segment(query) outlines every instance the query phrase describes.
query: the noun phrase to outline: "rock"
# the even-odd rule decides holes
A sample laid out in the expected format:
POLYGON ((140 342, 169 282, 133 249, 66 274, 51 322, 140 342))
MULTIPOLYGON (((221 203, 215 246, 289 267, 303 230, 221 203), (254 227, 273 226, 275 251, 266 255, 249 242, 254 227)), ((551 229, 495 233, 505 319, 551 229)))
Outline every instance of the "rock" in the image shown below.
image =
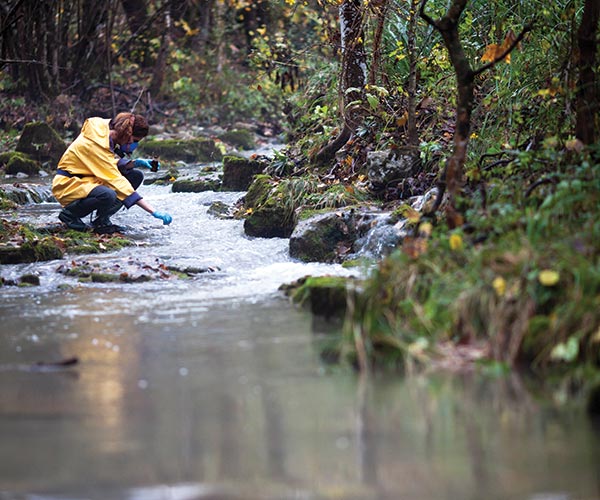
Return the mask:
POLYGON ((178 180, 173 183, 172 188, 172 192, 190 192, 195 193, 209 191, 219 191, 221 186, 221 181, 218 179, 212 179, 206 178, 204 179, 192 180, 190 179, 178 180))
POLYGON ((299 223, 291 235, 289 249, 291 257, 307 262, 336 262, 342 260, 340 256, 350 250, 356 237, 354 218, 354 213, 351 209, 329 213, 316 215, 299 223))
POLYGON ((220 140, 227 144, 229 144, 239 149, 250 150, 254 148, 255 146, 254 134, 250 130, 246 129, 232 129, 234 130, 227 131, 221 134, 219 137, 220 140))
POLYGON ((347 290, 347 285, 350 278, 335 276, 324 276, 316 277, 308 276, 298 280, 292 284, 284 285, 279 288, 297 304, 309 308, 312 314, 320 316, 342 318, 346 312, 348 291, 347 290))
POLYGON ((241 158, 233 156, 225 156, 223 160, 223 177, 222 190, 227 191, 247 191, 254 177, 262 172, 267 165, 265 161, 256 160, 241 158))
POLYGON ((16 147, 16 151, 27 154, 37 161, 44 162, 48 161, 52 163, 53 167, 57 165, 61 157, 66 150, 66 146, 64 142, 54 129, 44 122, 33 122, 27 124, 24 128, 16 147))
POLYGON ((0 244, 0 264, 7 264, 26 263, 62 259, 64 252, 55 239, 51 237, 47 237, 40 239, 27 241, 20 245, 0 244))
POLYGON ((230 219, 234 217, 233 211, 234 212, 233 208, 225 203, 220 201, 216 201, 211 204, 207 211, 208 214, 220 219, 230 219))
POLYGON ((366 161, 368 178, 373 188, 378 189, 384 187, 408 177, 415 175, 421 167, 421 160, 418 152, 406 151, 386 151, 368 152, 366 161))
POLYGON ((217 147, 214 140, 205 138, 194 138, 189 140, 173 139, 160 140, 150 139, 140 142, 138 150, 144 155, 158 158, 161 160, 183 161, 187 163, 196 163, 220 161, 222 158, 221 150, 217 147))
POLYGON ((291 204, 286 204, 286 194, 270 176, 259 174, 249 188, 245 200, 245 204, 248 214, 244 222, 244 231, 248 236, 269 238, 274 237, 288 238, 292 233, 296 222, 295 212, 290 208, 291 204))
POLYGON ((35 286, 39 286, 40 284, 40 279, 38 275, 34 274, 25 274, 20 277, 20 283, 22 284, 35 286))
MULTIPOLYGON (((34 160, 24 153, 15 152, 13 153, 7 153, 4 155, 10 155, 10 157, 6 163, 5 170, 8 175, 26 174, 28 176, 34 176, 38 175, 41 169, 41 165, 39 161, 34 160)), ((0 164, 3 163, 4 158, 0 160, 0 164)))

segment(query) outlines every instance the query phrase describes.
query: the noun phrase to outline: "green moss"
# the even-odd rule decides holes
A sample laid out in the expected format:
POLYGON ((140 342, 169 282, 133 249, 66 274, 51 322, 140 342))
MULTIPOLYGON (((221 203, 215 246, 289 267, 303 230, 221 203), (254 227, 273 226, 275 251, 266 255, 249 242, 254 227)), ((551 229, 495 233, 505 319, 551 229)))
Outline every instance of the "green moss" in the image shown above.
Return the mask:
POLYGON ((313 314, 328 317, 336 317, 340 318, 344 316, 347 304, 347 285, 350 280, 349 278, 334 276, 325 276, 315 277, 309 276, 281 288, 291 299, 296 304, 309 308, 313 314))
POLYGON ((21 153, 14 153, 11 158, 6 165, 6 173, 10 175, 15 175, 19 173, 23 173, 30 176, 34 176, 38 174, 41 169, 41 164, 37 161, 32 159, 21 153))
POLYGON ((262 174, 264 175, 257 175, 247 191, 245 198, 245 206, 250 209, 255 209, 265 202, 275 184, 275 183, 271 176, 262 174))
POLYGON ((246 191, 252 183, 254 176, 262 173, 266 166, 264 161, 253 160, 231 156, 225 156, 223 160, 223 190, 238 191, 246 191))
POLYGON ((206 179, 192 180, 188 179, 180 180, 173 182, 172 189, 173 192, 190 192, 195 193, 209 191, 220 191, 221 183, 219 179, 206 179))
POLYGON ((141 154, 158 158, 161 160, 183 161, 189 163, 213 162, 222 160, 222 154, 213 140, 204 138, 195 138, 197 139, 183 140, 172 139, 162 140, 156 140, 148 139, 141 142, 138 149, 141 154))
POLYGON ((64 251, 55 238, 51 237, 38 238, 38 237, 25 238, 21 245, 4 245, 0 246, 0 264, 8 264, 34 262, 60 259, 64 256, 64 251))

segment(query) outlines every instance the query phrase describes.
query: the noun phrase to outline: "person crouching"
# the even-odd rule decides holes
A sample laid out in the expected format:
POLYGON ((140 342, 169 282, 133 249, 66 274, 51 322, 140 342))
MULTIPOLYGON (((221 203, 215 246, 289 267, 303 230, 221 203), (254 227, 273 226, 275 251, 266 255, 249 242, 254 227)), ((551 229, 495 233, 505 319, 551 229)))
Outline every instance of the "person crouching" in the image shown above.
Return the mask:
POLYGON ((137 205, 156 218, 162 220, 164 224, 171 224, 172 218, 168 213, 156 211, 136 190, 143 182, 143 174, 136 167, 152 168, 152 161, 141 159, 133 160, 128 156, 148 133, 148 124, 144 116, 123 112, 110 119, 95 117, 89 118, 85 121, 80 134, 67 149, 59 161, 57 171, 52 183, 52 193, 63 208, 57 216, 68 228, 79 231, 87 231, 90 227, 81 219, 95 211, 96 216, 91 223, 91 230, 99 234, 120 232, 124 229, 111 223, 110 218, 124 205, 127 209, 137 205))

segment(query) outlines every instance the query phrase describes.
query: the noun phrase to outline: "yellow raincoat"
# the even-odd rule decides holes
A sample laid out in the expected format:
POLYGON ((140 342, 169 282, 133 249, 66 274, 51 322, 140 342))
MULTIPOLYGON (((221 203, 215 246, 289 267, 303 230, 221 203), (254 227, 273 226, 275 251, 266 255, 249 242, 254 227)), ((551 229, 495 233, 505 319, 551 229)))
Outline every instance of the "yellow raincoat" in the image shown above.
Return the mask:
POLYGON ((58 164, 59 173, 54 177, 52 184, 52 193, 61 205, 65 206, 77 200, 86 198, 93 189, 100 185, 106 186, 116 191, 117 197, 128 208, 142 198, 133 188, 129 182, 119 171, 117 165, 118 160, 111 148, 109 133, 109 119, 94 117, 86 120, 80 134, 64 153, 58 164))

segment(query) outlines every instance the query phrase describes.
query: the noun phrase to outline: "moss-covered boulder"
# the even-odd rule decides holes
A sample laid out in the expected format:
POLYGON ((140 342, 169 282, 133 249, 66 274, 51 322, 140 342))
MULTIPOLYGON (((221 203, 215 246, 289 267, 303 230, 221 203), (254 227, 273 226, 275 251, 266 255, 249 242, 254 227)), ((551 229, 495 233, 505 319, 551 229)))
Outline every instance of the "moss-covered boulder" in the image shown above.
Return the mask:
POLYGON ((291 236, 289 249, 291 257, 307 262, 337 262, 343 260, 342 256, 350 250, 356 238, 353 210, 346 210, 316 215, 299 223, 291 236))
POLYGON ((232 156, 225 156, 223 160, 223 175, 222 190, 227 191, 247 191, 254 177, 263 172, 267 165, 266 161, 260 160, 248 159, 232 156))
POLYGON ((239 149, 248 150, 252 150, 255 146, 254 134, 250 131, 245 129, 232 129, 234 130, 227 131, 220 135, 219 139, 225 143, 233 146, 239 149))
POLYGON ((222 160, 222 152, 216 145, 214 140, 206 138, 196 138, 188 140, 172 139, 158 140, 146 139, 140 143, 138 150, 143 156, 157 157, 161 160, 182 161, 189 163, 215 162, 222 160))
POLYGON ((24 240, 21 244, 0 243, 0 264, 7 264, 26 263, 59 259, 63 257, 64 253, 63 249, 59 241, 53 237, 46 237, 41 239, 24 240))
POLYGON ((43 122, 34 122, 26 124, 16 146, 16 151, 27 154, 37 161, 44 162, 50 162, 54 167, 58 162, 66 149, 66 145, 56 131, 50 126, 43 122))
POLYGON ((189 179, 176 180, 172 186, 172 192, 190 192, 195 193, 209 191, 219 191, 222 182, 218 179, 213 179, 207 178, 205 179, 199 179, 195 180, 189 179))
POLYGON ((296 223, 296 216, 293 205, 284 189, 284 184, 274 182, 270 176, 260 174, 251 185, 246 196, 245 203, 247 210, 247 217, 244 222, 244 230, 248 236, 269 238, 276 237, 288 238, 291 234, 296 223))
POLYGON ((10 152, 8 153, 4 153, 0 155, 0 166, 8 175, 14 175, 21 173, 31 176, 37 176, 42 167, 39 161, 33 159, 26 154, 18 152, 10 152))
POLYGON ((348 294, 350 289, 348 285, 350 278, 335 276, 323 276, 317 277, 307 276, 296 281, 290 284, 283 285, 280 288, 294 303, 307 308, 315 315, 320 316, 342 318, 346 311, 348 294))

